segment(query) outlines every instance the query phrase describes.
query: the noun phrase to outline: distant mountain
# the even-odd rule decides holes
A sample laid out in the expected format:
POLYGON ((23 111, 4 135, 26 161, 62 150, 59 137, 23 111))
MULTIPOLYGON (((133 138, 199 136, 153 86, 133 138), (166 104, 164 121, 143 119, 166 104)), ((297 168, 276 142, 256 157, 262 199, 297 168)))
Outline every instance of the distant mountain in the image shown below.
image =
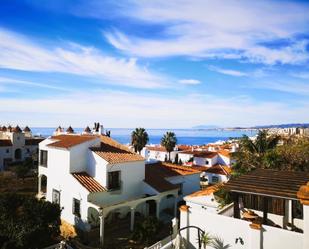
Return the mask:
POLYGON ((293 123, 291 124, 286 124, 270 125, 254 126, 253 128, 259 129, 272 128, 286 128, 299 127, 303 127, 307 128, 309 127, 309 123, 293 123))
POLYGON ((216 129, 221 128, 219 126, 215 125, 200 125, 192 127, 194 129, 216 129))

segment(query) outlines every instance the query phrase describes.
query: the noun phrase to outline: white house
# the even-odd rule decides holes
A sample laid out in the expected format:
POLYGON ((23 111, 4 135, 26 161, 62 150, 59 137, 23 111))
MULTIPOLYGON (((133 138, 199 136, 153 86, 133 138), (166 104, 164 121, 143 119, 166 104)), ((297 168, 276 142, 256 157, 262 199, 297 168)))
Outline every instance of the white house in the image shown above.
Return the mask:
POLYGON ((221 150, 214 152, 215 151, 199 150, 192 150, 190 151, 183 151, 179 152, 179 158, 184 164, 189 166, 190 164, 195 165, 210 167, 219 164, 223 165, 230 166, 232 161, 231 162, 230 155, 230 151, 226 150, 221 150))
MULTIPOLYGON (((145 147, 142 153, 146 159, 146 160, 150 161, 154 160, 161 161, 163 162, 168 160, 169 158, 169 154, 163 146, 159 145, 149 145, 145 147)), ((176 145, 173 151, 171 152, 170 153, 170 161, 175 162, 176 157, 177 153, 179 157, 179 153, 185 150, 187 150, 191 148, 191 146, 185 145, 176 145)))
POLYGON ((19 126, 13 128, 10 126, 7 127, 3 125, 0 129, 0 171, 4 169, 12 163, 22 161, 31 156, 37 153, 38 145, 44 138, 32 136, 31 129, 27 126, 22 130, 19 126))
POLYGON ((65 135, 63 131, 58 131, 56 136, 49 137, 39 144, 39 196, 45 196, 46 200, 59 204, 62 209, 61 218, 71 224, 88 231, 94 226, 100 226, 100 239, 103 244, 104 232, 104 226, 117 215, 117 217, 123 217, 130 216, 130 226, 133 230, 136 212, 146 215, 154 215, 161 219, 165 209, 172 209, 172 215, 175 216, 178 202, 182 196, 199 190, 199 171, 184 167, 159 164, 145 166, 144 158, 137 154, 133 153, 126 147, 118 143, 106 135, 100 135, 96 133, 74 134, 72 129, 68 129, 65 135), (47 181, 46 187, 41 185, 47 181))

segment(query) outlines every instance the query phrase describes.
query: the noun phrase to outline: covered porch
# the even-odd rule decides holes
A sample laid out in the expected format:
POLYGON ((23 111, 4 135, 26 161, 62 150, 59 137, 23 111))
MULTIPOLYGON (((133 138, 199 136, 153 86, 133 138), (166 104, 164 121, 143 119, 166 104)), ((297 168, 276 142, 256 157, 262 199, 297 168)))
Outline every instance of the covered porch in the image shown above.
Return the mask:
POLYGON ((243 219, 257 223, 276 227, 302 233, 304 228, 304 207, 297 195, 297 193, 302 185, 306 185, 309 180, 309 173, 256 169, 250 173, 231 180, 223 187, 230 192, 234 203, 234 218, 243 219))
POLYGON ((105 231, 109 229, 108 226, 114 222, 109 219, 112 214, 117 215, 117 217, 113 220, 118 223, 119 219, 118 214, 118 210, 125 209, 127 213, 124 217, 128 217, 129 225, 129 230, 132 232, 134 229, 136 219, 139 219, 140 212, 139 210, 141 205, 146 205, 147 209, 146 216, 154 216, 160 220, 162 215, 161 210, 162 210, 161 206, 163 201, 167 198, 173 198, 173 217, 175 217, 177 213, 178 195, 178 188, 173 190, 167 191, 156 195, 148 196, 147 195, 142 197, 121 202, 116 203, 109 205, 100 205, 93 203, 92 208, 96 208, 98 214, 98 218, 100 245, 102 248, 105 242, 104 237, 105 231), (106 221, 109 220, 109 222, 106 221))

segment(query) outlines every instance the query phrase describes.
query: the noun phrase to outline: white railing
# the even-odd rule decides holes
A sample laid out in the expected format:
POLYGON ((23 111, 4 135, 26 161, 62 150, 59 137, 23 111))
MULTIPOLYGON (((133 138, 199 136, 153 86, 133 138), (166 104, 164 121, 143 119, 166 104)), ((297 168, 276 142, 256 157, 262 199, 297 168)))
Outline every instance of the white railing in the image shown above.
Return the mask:
POLYGON ((176 236, 169 236, 167 237, 162 240, 157 242, 149 247, 145 247, 144 249, 166 249, 171 248, 173 241, 175 237, 176 236))

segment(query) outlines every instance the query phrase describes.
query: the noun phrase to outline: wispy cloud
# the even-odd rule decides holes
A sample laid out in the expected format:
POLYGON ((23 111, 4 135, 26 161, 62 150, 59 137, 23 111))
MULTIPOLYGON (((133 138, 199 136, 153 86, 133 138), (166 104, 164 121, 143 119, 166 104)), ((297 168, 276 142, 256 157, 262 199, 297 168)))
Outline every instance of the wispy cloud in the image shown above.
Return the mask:
POLYGON ((196 79, 183 79, 179 80, 179 83, 187 85, 196 85, 201 84, 201 81, 196 79))
POLYGON ((56 126, 60 123, 64 125, 72 125, 82 127, 90 123, 94 120, 101 120, 104 116, 104 125, 108 127, 135 127, 140 126, 156 128, 164 128, 171 127, 175 128, 190 127, 199 124, 204 124, 211 123, 215 120, 223 126, 228 126, 266 124, 273 123, 273 121, 280 122, 304 121, 309 119, 308 109, 309 107, 309 102, 304 103, 299 107, 294 107, 284 102, 257 102, 247 97, 235 96, 230 98, 199 94, 192 95, 188 94, 172 98, 165 96, 148 93, 141 95, 137 93, 131 93, 120 91, 104 90, 106 91, 86 92, 78 92, 49 98, 27 99, 20 98, 0 99, 0 109, 2 122, 20 123, 32 125, 47 126, 56 126), (119 122, 119 117, 127 122, 123 123, 119 122), (211 115, 201 115, 201 113, 211 113, 211 115), (190 113, 190 118, 187 117, 184 113, 190 113), (173 110, 173 117, 171 120, 171 110, 173 110))
POLYGON ((297 73, 291 73, 291 76, 302 79, 308 79, 309 81, 309 72, 299 72, 297 73))
POLYGON ((293 94, 301 95, 305 96, 309 96, 309 85, 303 82, 295 81, 282 81, 284 80, 279 81, 274 79, 269 79, 271 80, 260 82, 255 82, 255 83, 251 85, 251 87, 259 89, 266 89, 293 94))
POLYGON ((113 84, 139 88, 146 88, 165 87, 169 85, 169 79, 165 76, 152 72, 144 66, 138 64, 136 58, 119 58, 106 55, 99 50, 93 47, 87 47, 73 43, 67 43, 62 46, 46 47, 24 36, 4 29, 0 29, 0 68, 6 68, 20 70, 42 72, 53 72, 74 74, 98 78, 108 84, 113 84))
MULTIPOLYGON (((298 35, 308 33, 309 29, 309 4, 303 3, 283 2, 262 0, 253 2, 237 1, 230 1, 226 2, 197 0, 198 1, 176 0, 167 1, 160 0, 158 1, 128 1, 124 10, 123 5, 117 6, 118 14, 138 20, 148 24, 161 24, 165 28, 162 34, 162 38, 152 38, 136 36, 119 31, 103 32, 107 40, 116 48, 131 55, 146 57, 183 56, 189 56, 207 58, 231 58, 250 61, 254 63, 275 64, 279 63, 290 64, 300 64, 309 61, 309 55, 306 49, 309 41, 305 38, 300 39, 298 35), (278 42, 279 46, 268 46, 265 44, 278 42), (287 44, 280 44, 281 39, 288 40, 287 44)), ((92 10, 92 17, 95 10, 92 10)), ((83 15, 87 15, 86 11, 83 15)))
POLYGON ((31 87, 44 88, 56 90, 65 91, 72 91, 72 89, 61 87, 56 86, 52 85, 45 84, 34 82, 22 80, 10 78, 4 77, 0 77, 0 85, 8 85, 6 86, 15 85, 29 86, 31 87))
POLYGON ((239 77, 247 76, 249 75, 245 72, 240 71, 236 70, 229 69, 225 69, 218 67, 210 65, 209 67, 208 65, 208 69, 212 71, 227 75, 239 77))

